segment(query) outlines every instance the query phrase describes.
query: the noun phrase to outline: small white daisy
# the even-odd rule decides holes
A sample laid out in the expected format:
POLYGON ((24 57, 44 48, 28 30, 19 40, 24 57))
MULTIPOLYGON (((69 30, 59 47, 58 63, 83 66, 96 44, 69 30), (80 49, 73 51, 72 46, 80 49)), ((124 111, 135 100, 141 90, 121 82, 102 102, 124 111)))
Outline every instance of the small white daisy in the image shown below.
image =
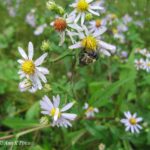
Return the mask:
POLYGON ((93 0, 75 0, 75 3, 74 3, 69 6, 74 8, 76 9, 72 11, 70 15, 72 15, 76 14, 75 22, 78 22, 80 19, 81 17, 81 25, 83 25, 85 20, 86 13, 88 12, 94 15, 100 16, 98 15, 100 15, 99 12, 95 11, 96 10, 103 10, 104 8, 95 4, 92 4, 93 0))
POLYGON ((73 45, 68 48, 72 49, 83 48, 88 52, 90 53, 98 51, 99 52, 104 55, 109 56, 112 54, 110 53, 114 53, 116 49, 116 47, 105 42, 99 39, 100 35, 103 34, 104 30, 102 32, 90 33, 84 25, 83 27, 85 32, 80 32, 78 35, 80 39, 80 41, 73 45))
POLYGON ((43 24, 39 26, 35 29, 34 34, 34 35, 38 36, 42 34, 44 31, 44 30, 47 26, 47 24, 43 24))
POLYGON ((72 126, 70 122, 71 121, 75 120, 75 119, 77 115, 75 114, 69 113, 65 113, 65 111, 69 110, 74 104, 74 102, 69 103, 62 108, 60 110, 59 106, 60 102, 60 97, 59 95, 55 96, 57 97, 53 96, 53 102, 46 96, 45 95, 41 101, 40 100, 41 109, 44 111, 41 111, 41 113, 47 115, 51 116, 53 120, 52 125, 53 126, 58 126, 62 127, 62 126, 66 127, 70 126, 70 127, 72 126))
MULTIPOLYGON (((135 61, 134 61, 136 69, 138 70, 146 68, 146 67, 148 64, 146 66, 145 61, 145 60, 141 58, 142 59, 137 60, 136 58, 135 61)), ((150 64, 149 63, 149 65, 150 65, 150 64)))
POLYGON ((40 67, 40 66, 43 62, 46 57, 47 57, 47 53, 43 54, 43 55, 34 61, 32 60, 34 53, 33 46, 32 42, 29 42, 28 47, 28 56, 26 53, 21 47, 18 47, 18 50, 21 55, 23 58, 24 59, 19 59, 18 62, 21 66, 20 67, 20 71, 17 73, 19 74, 21 79, 24 78, 30 79, 32 81, 33 85, 35 85, 39 88, 37 89, 42 89, 41 79, 45 84, 47 81, 47 80, 45 76, 45 75, 49 73, 48 69, 44 67, 40 67))
POLYGON ((139 121, 140 123, 143 119, 141 117, 137 117, 137 115, 135 112, 133 115, 128 111, 129 112, 125 112, 124 114, 126 118, 125 119, 121 119, 121 123, 123 123, 126 127, 126 129, 124 130, 129 131, 129 129, 132 133, 136 133, 134 132, 139 133, 139 129, 143 129, 142 128, 139 124, 139 121))
POLYGON ((74 42, 73 36, 76 35, 75 33, 70 30, 73 29, 79 32, 83 30, 82 29, 78 24, 74 23, 74 20, 75 16, 68 16, 68 18, 66 13, 64 16, 65 17, 57 17, 53 22, 52 21, 50 25, 54 27, 55 30, 59 33, 60 37, 60 42, 59 44, 60 46, 64 43, 65 39, 65 35, 67 34, 70 38, 72 42, 73 44, 74 42))
POLYGON ((87 110, 85 112, 86 117, 88 118, 92 118, 96 115, 94 114, 99 112, 98 108, 95 108, 91 106, 90 107, 88 103, 85 103, 83 109, 87 110))
POLYGON ((98 32, 103 32, 103 33, 107 30, 106 25, 106 20, 102 19, 103 20, 98 19, 97 20, 91 21, 89 22, 90 26, 89 24, 89 30, 92 34, 92 32, 96 34, 98 32))
POLYGON ((29 79, 25 79, 19 83, 19 88, 21 92, 29 91, 29 92, 33 93, 37 91, 38 87, 35 85, 33 85, 32 81, 29 79))

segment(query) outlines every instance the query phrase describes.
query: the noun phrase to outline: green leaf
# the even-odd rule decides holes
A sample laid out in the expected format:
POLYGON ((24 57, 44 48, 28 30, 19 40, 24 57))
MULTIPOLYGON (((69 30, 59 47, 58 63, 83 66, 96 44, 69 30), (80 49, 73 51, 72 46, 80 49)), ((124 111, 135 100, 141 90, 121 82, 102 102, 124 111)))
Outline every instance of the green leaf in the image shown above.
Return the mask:
POLYGON ((19 129, 23 128, 34 127, 38 125, 38 122, 36 121, 30 121, 32 120, 28 121, 21 118, 8 118, 2 121, 3 126, 4 125, 14 129, 19 129))
POLYGON ((93 96, 90 101, 91 104, 98 107, 103 106, 108 103, 108 99, 114 94, 118 92, 119 88, 125 84, 126 82, 126 84, 131 82, 134 78, 135 77, 130 76, 132 77, 128 77, 127 79, 117 81, 117 82, 111 84, 110 86, 103 90, 99 89, 100 90, 96 92, 93 96))
POLYGON ((40 113, 39 101, 35 103, 29 108, 29 109, 26 114, 26 118, 27 120, 31 120, 37 117, 38 117, 39 111, 40 113))

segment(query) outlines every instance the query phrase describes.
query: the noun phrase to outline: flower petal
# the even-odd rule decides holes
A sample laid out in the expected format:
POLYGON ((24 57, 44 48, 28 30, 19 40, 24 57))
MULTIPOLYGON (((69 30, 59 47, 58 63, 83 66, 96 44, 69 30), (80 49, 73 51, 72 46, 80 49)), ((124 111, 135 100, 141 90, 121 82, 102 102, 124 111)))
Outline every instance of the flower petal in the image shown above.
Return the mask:
POLYGON ((21 55, 24 59, 28 59, 28 57, 24 50, 20 47, 18 47, 18 50, 21 55))
POLYGON ((48 53, 46 53, 44 54, 35 61, 35 65, 37 66, 41 65, 46 57, 47 57, 48 53))
POLYGON ((34 54, 33 50, 33 46, 32 42, 29 42, 28 47, 28 56, 31 61, 33 57, 33 52, 34 54))
POLYGON ((63 112, 71 108, 74 104, 74 102, 70 102, 72 103, 69 103, 62 108, 61 111, 62 112, 63 112))

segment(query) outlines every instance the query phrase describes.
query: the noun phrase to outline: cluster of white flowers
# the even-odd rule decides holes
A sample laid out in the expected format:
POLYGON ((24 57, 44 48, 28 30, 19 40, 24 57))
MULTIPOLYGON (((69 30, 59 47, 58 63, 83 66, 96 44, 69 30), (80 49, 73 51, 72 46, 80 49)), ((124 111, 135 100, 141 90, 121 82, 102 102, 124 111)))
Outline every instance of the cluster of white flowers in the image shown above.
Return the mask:
POLYGON ((142 49, 137 48, 135 51, 136 54, 139 54, 143 56, 145 58, 136 59, 134 60, 135 66, 137 70, 147 70, 145 71, 150 72, 150 53, 146 48, 142 49))
POLYGON ((69 49, 75 49, 80 48, 82 52, 85 52, 88 56, 91 54, 96 53, 100 53, 104 55, 109 56, 115 52, 116 48, 116 47, 101 40, 102 39, 101 35, 107 30, 106 26, 106 22, 107 21, 98 19, 90 21, 86 21, 87 16, 89 16, 93 15, 98 16, 100 15, 100 11, 104 10, 104 9, 101 5, 100 1, 95 2, 92 0, 75 0, 75 3, 71 4, 70 7, 74 9, 71 13, 66 14, 62 17, 58 17, 57 15, 56 19, 52 22, 51 21, 51 26, 59 33, 60 37, 60 41, 59 45, 63 45, 65 41, 65 36, 69 36, 73 45, 69 46, 69 49))
MULTIPOLYGON (((101 11, 105 12, 102 6, 105 0, 101 1, 93 2, 95 0, 75 0, 75 2, 69 6, 74 9, 71 13, 67 13, 63 14, 63 10, 61 6, 57 6, 55 2, 49 1, 47 4, 48 9, 58 11, 63 16, 58 16, 49 24, 59 33, 60 39, 60 46, 64 44, 66 35, 68 36, 72 43, 68 48, 71 49, 81 49, 85 55, 83 56, 94 57, 95 53, 101 54, 105 56, 110 56, 115 53, 116 47, 103 41, 102 34, 106 32, 107 28, 106 27, 107 23, 112 24, 114 20, 118 20, 115 14, 111 14, 102 19, 93 20, 86 22, 88 17, 92 15, 99 16, 101 11)), ((43 84, 47 83, 46 75, 49 74, 49 70, 46 68, 41 66, 48 54, 45 53, 37 59, 35 61, 33 60, 34 50, 32 42, 29 42, 28 47, 28 54, 20 47, 17 48, 22 57, 22 59, 17 60, 20 65, 20 69, 18 73, 20 76, 21 82, 19 83, 19 87, 20 91, 25 92, 23 91, 35 92, 43 88, 43 84)), ((60 95, 53 96, 52 101, 45 95, 40 102, 41 109, 42 109, 41 113, 47 118, 46 120, 42 118, 40 122, 48 123, 50 122, 52 126, 63 127, 67 127, 72 126, 71 121, 76 119, 77 115, 72 113, 66 113, 74 104, 74 102, 70 102, 61 108, 59 107, 60 103, 60 95)), ((137 118, 135 113, 132 116, 130 112, 125 112, 126 119, 122 119, 121 121, 126 127, 126 131, 131 130, 132 133, 136 132, 139 133, 139 130, 142 128, 138 123, 142 121, 142 118, 137 118)), ((146 57, 145 62, 143 59, 135 60, 135 62, 137 69, 144 69, 150 72, 150 63, 149 59, 150 57, 150 53, 145 49, 141 50, 136 50, 136 52, 141 54, 146 57)), ((116 38, 118 33, 126 32, 128 29, 127 25, 132 19, 127 15, 123 17, 123 24, 118 25, 117 29, 116 38)), ((91 106, 87 103, 85 103, 84 107, 86 118, 91 118, 95 116, 95 113, 99 113, 98 109, 91 106)), ((33 27, 36 27, 34 15, 34 11, 31 11, 26 17, 26 22, 33 27)), ((45 27, 47 27, 47 24, 43 24, 38 26, 34 32, 35 35, 39 35, 43 32, 45 27)), ((48 47, 47 42, 44 42, 43 46, 47 48, 48 47)), ((127 58, 127 54, 123 53, 123 56, 127 58)), ((86 59, 84 58, 82 61, 86 59)))

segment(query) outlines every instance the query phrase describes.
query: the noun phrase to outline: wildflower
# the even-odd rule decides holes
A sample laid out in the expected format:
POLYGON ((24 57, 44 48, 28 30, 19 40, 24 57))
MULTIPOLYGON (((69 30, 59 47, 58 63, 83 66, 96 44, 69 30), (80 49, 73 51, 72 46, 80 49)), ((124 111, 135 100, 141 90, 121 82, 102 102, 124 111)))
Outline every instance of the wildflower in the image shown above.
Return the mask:
POLYGON ((132 18, 132 17, 127 14, 125 14, 122 19, 123 19, 123 23, 126 24, 130 23, 133 19, 132 18))
POLYGON ((66 32, 67 34, 70 38, 73 43, 74 43, 74 41, 73 37, 74 33, 70 30, 70 28, 75 30, 79 32, 82 31, 82 28, 78 25, 75 23, 74 24, 74 19, 75 15, 74 17, 72 16, 67 16, 67 14, 65 14, 64 17, 60 17, 56 18, 53 22, 52 21, 50 25, 54 27, 55 30, 59 33, 60 37, 60 42, 59 44, 60 46, 64 43, 65 39, 66 32))
POLYGON ((29 79, 25 79, 19 83, 19 88, 21 92, 28 91, 32 93, 36 92, 38 87, 35 85, 33 85, 32 81, 29 79))
POLYGON ((129 112, 125 112, 124 114, 126 118, 125 119, 121 119, 121 123, 123 123, 126 127, 126 129, 124 130, 129 131, 129 129, 132 133, 136 133, 134 132, 139 133, 139 129, 143 129, 142 128, 139 124, 139 121, 140 123, 143 119, 141 117, 137 118, 137 114, 135 112, 133 115, 128 111, 129 112))
POLYGON ((70 113, 66 113, 64 112, 68 110, 73 106, 74 102, 69 103, 66 105, 61 109, 59 107, 60 101, 60 97, 59 95, 55 96, 57 97, 53 96, 53 102, 46 96, 45 95, 41 101, 40 100, 40 105, 42 110, 41 112, 42 114, 51 116, 53 121, 52 124, 52 126, 56 126, 60 127, 64 126, 65 127, 72 126, 70 122, 71 121, 75 119, 77 115, 75 114, 70 113))
POLYGON ((143 22, 139 20, 140 21, 134 21, 134 24, 139 27, 142 28, 144 28, 144 23, 143 22))
POLYGON ((87 110, 85 112, 85 114, 87 118, 91 118, 95 116, 96 115, 94 114, 99 112, 98 108, 95 108, 91 106, 90 107, 88 103, 85 103, 83 109, 87 110))
POLYGON ((24 59, 19 59, 18 62, 21 66, 20 69, 21 70, 17 73, 19 74, 21 79, 24 78, 30 79, 33 82, 31 83, 39 88, 37 89, 42 89, 41 79, 45 84, 47 81, 47 80, 45 76, 45 75, 49 73, 48 69, 44 67, 40 67, 40 66, 43 62, 47 55, 47 53, 44 54, 40 57, 34 61, 32 60, 34 53, 33 48, 33 44, 30 42, 29 41, 28 48, 28 56, 26 53, 21 47, 18 47, 18 50, 21 55, 23 58, 24 59))
POLYGON ((91 53, 98 51, 97 50, 101 53, 107 56, 110 56, 112 52, 113 53, 114 53, 116 49, 116 47, 112 45, 108 44, 101 40, 99 38, 100 35, 103 34, 104 30, 100 32, 92 33, 89 32, 85 26, 83 26, 85 33, 84 32, 80 32, 78 35, 80 39, 80 41, 69 47, 70 49, 83 48, 88 52, 91 53))
POLYGON ((138 60, 136 58, 135 61, 134 61, 136 69, 138 70, 146 68, 145 62, 142 58, 138 60))
POLYGON ((35 29, 34 34, 34 35, 38 36, 42 34, 44 31, 44 30, 47 26, 47 24, 43 24, 39 26, 35 29))
POLYGON ((150 72, 150 60, 148 58, 147 60, 146 58, 145 63, 143 63, 143 69, 147 71, 148 72, 150 72))
POLYGON ((128 56, 128 52, 124 51, 122 51, 120 55, 122 57, 120 58, 126 59, 128 56))
POLYGON ((89 24, 90 24, 89 29, 90 32, 94 32, 96 34, 98 32, 105 32, 107 30, 106 25, 106 20, 102 20, 98 19, 94 21, 90 21, 89 24))
POLYGON ((32 9, 26 16, 25 20, 27 24, 28 24, 33 27, 37 26, 36 25, 35 21, 36 23, 35 15, 35 9, 32 9))
POLYGON ((91 14, 99 16, 99 13, 96 11, 94 10, 103 10, 103 7, 99 6, 95 5, 97 4, 92 4, 93 0, 75 0, 75 3, 74 3, 69 6, 75 8, 76 9, 72 11, 70 15, 72 15, 76 14, 76 17, 75 22, 78 22, 81 17, 81 23, 83 26, 85 19, 86 13, 90 12, 91 14))
POLYGON ((98 147, 98 150, 105 150, 106 146, 104 145, 106 144, 100 143, 98 147))

